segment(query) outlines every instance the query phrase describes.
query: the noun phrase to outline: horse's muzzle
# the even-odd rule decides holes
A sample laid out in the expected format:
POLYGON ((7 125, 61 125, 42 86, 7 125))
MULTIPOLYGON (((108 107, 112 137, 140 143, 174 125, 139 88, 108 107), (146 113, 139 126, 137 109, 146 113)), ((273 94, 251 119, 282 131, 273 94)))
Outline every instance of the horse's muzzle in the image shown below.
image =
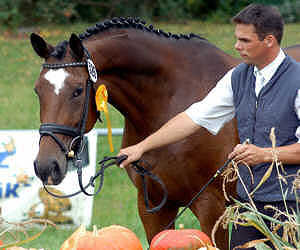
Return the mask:
POLYGON ((44 185, 57 185, 63 180, 64 176, 59 166, 58 160, 52 159, 48 161, 47 164, 43 164, 43 165, 37 160, 34 161, 34 170, 37 177, 40 178, 44 185))

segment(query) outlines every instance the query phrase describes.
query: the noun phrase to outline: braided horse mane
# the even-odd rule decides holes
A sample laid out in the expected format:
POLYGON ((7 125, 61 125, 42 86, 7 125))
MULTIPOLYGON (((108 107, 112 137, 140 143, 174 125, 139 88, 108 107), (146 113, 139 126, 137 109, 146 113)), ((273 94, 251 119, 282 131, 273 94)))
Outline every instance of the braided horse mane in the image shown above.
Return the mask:
MULTIPOLYGON (((200 36, 193 33, 187 34, 173 34, 170 32, 166 32, 161 29, 155 29, 152 24, 146 26, 146 21, 139 18, 127 17, 115 17, 110 20, 106 20, 86 29, 86 31, 80 34, 79 33, 79 37, 82 41, 86 39, 101 32, 111 29, 118 29, 131 28, 143 31, 152 33, 165 38, 178 40, 183 39, 189 40, 192 38, 197 38, 203 40, 207 40, 200 36)), ((64 57, 68 43, 69 42, 65 40, 57 45, 51 55, 55 57, 60 59, 64 57)))

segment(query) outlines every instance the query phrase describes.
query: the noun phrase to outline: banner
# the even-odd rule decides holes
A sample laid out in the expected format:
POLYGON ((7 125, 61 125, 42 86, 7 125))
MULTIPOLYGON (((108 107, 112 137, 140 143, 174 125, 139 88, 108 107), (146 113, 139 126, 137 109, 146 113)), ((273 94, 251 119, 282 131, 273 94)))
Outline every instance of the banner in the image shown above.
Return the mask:
MULTIPOLYGON (((93 197, 80 194, 71 198, 62 199, 51 197, 43 188, 41 180, 37 178, 34 171, 33 162, 38 152, 39 140, 40 137, 38 131, 30 130, 0 130, 0 205, 2 212, 1 216, 8 222, 19 222, 33 218, 49 219, 57 224, 74 226, 83 225, 89 226, 91 222, 93 202, 93 197)), ((83 181, 84 185, 89 182, 90 176, 95 175, 97 136, 96 131, 92 131, 87 135, 88 141, 88 153, 89 159, 86 167, 83 168, 83 181)), ((73 193, 79 189, 77 173, 74 169, 69 171, 62 183, 56 186, 48 186, 50 191, 61 195, 73 193)), ((88 191, 93 192, 93 188, 89 188, 88 191)))

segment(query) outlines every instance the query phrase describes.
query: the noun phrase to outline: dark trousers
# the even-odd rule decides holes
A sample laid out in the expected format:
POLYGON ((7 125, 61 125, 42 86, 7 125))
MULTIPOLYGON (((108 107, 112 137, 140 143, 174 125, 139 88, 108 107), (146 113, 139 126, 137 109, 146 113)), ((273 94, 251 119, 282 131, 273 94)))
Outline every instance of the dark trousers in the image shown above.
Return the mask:
MULTIPOLYGON (((256 228, 247 226, 248 227, 236 225, 236 229, 234 225, 232 232, 231 245, 230 249, 232 250, 233 248, 237 246, 242 245, 250 241, 259 239, 263 239, 267 238, 261 233, 256 228)), ((268 216, 273 217, 275 213, 274 209, 269 209, 265 210, 264 207, 266 205, 270 205, 279 209, 284 212, 286 211, 284 204, 281 200, 277 202, 255 202, 258 211, 268 216)), ((296 202, 294 201, 287 201, 287 206, 291 211, 291 207, 296 213, 296 202)), ((266 219, 264 220, 266 224, 270 229, 270 221, 266 219)), ((268 240, 265 244, 269 245, 272 249, 275 249, 268 240)), ((287 219, 284 215, 283 217, 279 218, 280 220, 284 221, 287 219)), ((277 232, 280 236, 282 234, 282 230, 281 230, 277 232)), ((240 212, 244 212, 245 210, 240 208, 240 212)), ((255 248, 245 248, 248 249, 255 250, 255 248)), ((240 248, 235 248, 238 249, 242 249, 240 248)), ((290 210, 290 214, 292 214, 291 212, 290 210)))

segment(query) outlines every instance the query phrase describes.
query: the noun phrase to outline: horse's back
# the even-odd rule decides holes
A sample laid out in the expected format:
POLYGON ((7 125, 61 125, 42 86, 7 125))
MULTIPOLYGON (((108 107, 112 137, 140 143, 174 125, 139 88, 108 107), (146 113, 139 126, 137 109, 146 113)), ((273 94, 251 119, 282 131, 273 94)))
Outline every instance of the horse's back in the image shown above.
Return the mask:
POLYGON ((291 46, 290 46, 284 49, 284 50, 286 53, 297 61, 300 61, 300 44, 295 45, 291 46))

